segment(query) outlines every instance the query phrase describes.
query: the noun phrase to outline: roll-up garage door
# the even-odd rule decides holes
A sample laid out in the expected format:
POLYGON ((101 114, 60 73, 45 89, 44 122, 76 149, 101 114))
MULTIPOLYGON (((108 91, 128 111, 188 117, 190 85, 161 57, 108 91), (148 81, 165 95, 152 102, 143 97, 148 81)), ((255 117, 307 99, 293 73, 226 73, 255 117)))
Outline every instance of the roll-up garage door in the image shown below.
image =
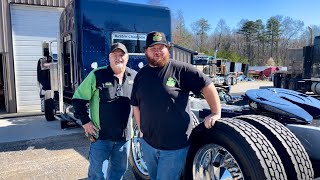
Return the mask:
POLYGON ((40 111, 40 104, 39 91, 36 74, 37 64, 38 60, 43 56, 42 43, 45 41, 53 41, 57 39, 59 28, 59 21, 60 15, 63 10, 62 8, 39 6, 11 4, 10 8, 11 12, 12 33, 15 77, 16 90, 17 108, 17 112, 33 112, 40 111))

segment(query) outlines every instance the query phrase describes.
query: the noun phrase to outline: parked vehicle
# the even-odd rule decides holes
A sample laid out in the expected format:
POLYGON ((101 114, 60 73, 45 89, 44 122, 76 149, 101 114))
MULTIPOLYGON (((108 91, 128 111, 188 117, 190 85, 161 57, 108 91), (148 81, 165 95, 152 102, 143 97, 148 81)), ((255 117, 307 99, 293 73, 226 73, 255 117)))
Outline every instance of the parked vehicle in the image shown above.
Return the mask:
POLYGON ((129 57, 128 66, 133 69, 137 70, 146 64, 144 53, 144 48, 146 41, 146 34, 156 29, 163 32, 167 35, 167 38, 170 42, 171 26, 171 16, 168 8, 134 4, 125 2, 102 0, 95 1, 83 0, 76 0, 70 2, 62 13, 60 20, 59 52, 60 52, 59 60, 57 64, 58 72, 55 84, 59 93, 59 98, 54 100, 59 101, 60 113, 64 118, 73 119, 73 109, 71 105, 71 100, 75 90, 92 69, 109 64, 108 57, 109 49, 112 43, 120 42, 126 45, 129 53, 129 57))
POLYGON ((195 67, 201 71, 206 74, 211 78, 215 85, 221 85, 228 86, 237 84, 237 81, 238 73, 242 72, 242 68, 246 68, 246 65, 241 63, 230 62, 225 59, 215 59, 215 58, 211 56, 202 55, 198 55, 193 59, 192 63, 195 67))
POLYGON ((283 65, 288 67, 288 71, 279 71, 274 74, 274 85, 275 87, 301 91, 304 92, 312 92, 316 94, 320 95, 320 36, 316 36, 314 39, 314 44, 298 49, 288 49, 287 52, 288 61, 283 65))
POLYGON ((192 64, 195 65, 205 65, 212 64, 214 62, 214 58, 213 56, 209 56, 204 54, 197 54, 199 55, 195 55, 193 58, 192 64))
MULTIPOLYGON (((194 128, 190 136, 191 146, 186 161, 185 170, 182 176, 185 179, 213 179, 214 176, 218 179, 247 179, 250 175, 250 179, 312 179, 315 177, 320 177, 320 142, 317 140, 320 134, 320 101, 316 99, 294 91, 284 89, 276 88, 253 90, 248 90, 242 98, 232 98, 224 88, 218 88, 219 93, 222 103, 222 119, 218 121, 212 129, 206 129, 202 122, 204 117, 210 114, 210 110, 205 100, 198 96, 191 95, 190 100, 190 104, 193 114, 194 128), (272 161, 272 165, 268 163, 272 161)), ((143 175, 140 179, 148 179, 146 166, 143 160, 143 155, 139 149, 139 132, 136 128, 134 140, 136 142, 135 153, 139 160, 139 167, 143 175)))
MULTIPOLYGON (((52 71, 57 70, 56 81, 52 81, 58 88, 54 90, 60 95, 54 100, 59 102, 59 112, 56 118, 60 119, 62 128, 75 126, 82 123, 73 116, 74 111, 71 102, 72 97, 76 89, 89 73, 92 69, 109 64, 108 55, 110 51, 111 43, 120 42, 124 44, 128 50, 129 55, 128 66, 133 69, 138 70, 146 64, 144 49, 146 42, 147 33, 155 30, 164 32, 168 41, 171 41, 171 14, 168 8, 117 1, 103 0, 75 0, 70 2, 62 13, 60 19, 60 26, 59 49, 60 53, 58 63, 55 64, 57 68, 52 67, 52 71)), ((140 177, 140 173, 138 163, 132 163, 138 161, 137 157, 131 154, 130 161, 137 177, 140 177)), ((136 149, 131 149, 132 153, 136 149)), ((133 145, 136 142, 132 141, 133 145)))

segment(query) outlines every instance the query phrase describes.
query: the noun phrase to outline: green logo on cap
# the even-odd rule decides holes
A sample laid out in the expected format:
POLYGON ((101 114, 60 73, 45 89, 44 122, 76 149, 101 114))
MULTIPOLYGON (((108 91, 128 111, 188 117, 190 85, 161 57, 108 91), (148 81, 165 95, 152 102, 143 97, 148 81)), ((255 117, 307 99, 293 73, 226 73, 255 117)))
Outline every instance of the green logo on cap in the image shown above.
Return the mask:
POLYGON ((162 39, 162 37, 160 33, 155 33, 153 37, 153 41, 161 41, 162 39))
POLYGON ((176 80, 171 77, 169 77, 166 83, 167 86, 170 87, 175 87, 176 83, 176 80))

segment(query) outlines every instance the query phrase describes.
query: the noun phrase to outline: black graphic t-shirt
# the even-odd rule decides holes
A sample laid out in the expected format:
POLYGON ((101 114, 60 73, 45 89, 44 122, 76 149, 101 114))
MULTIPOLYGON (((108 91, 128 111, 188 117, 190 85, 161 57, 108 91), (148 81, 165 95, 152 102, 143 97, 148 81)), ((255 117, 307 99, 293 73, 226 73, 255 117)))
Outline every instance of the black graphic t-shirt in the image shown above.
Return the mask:
POLYGON ((190 109, 188 105, 188 97, 191 90, 195 94, 199 94, 204 87, 212 83, 211 79, 195 68, 192 65, 173 60, 170 60, 168 64, 162 68, 146 66, 140 70, 135 78, 131 98, 131 105, 140 107, 140 128, 144 135, 144 139, 152 146, 157 149, 170 150, 179 149, 188 146, 188 141, 186 132, 190 121, 190 109))

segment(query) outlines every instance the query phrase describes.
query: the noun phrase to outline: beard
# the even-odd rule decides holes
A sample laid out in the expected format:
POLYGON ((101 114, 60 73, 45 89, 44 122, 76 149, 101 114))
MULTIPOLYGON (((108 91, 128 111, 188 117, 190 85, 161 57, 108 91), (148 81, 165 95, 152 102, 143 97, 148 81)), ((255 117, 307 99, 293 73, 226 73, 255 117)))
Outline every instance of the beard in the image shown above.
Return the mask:
POLYGON ((149 65, 156 67, 163 67, 169 62, 169 58, 170 54, 168 53, 163 56, 164 57, 159 60, 156 60, 151 56, 146 53, 146 58, 149 65))
POLYGON ((117 64, 110 64, 111 67, 114 73, 117 74, 121 73, 125 71, 126 65, 123 63, 119 63, 117 64))
POLYGON ((124 65, 123 63, 119 63, 115 65, 116 68, 121 69, 125 66, 124 65))

